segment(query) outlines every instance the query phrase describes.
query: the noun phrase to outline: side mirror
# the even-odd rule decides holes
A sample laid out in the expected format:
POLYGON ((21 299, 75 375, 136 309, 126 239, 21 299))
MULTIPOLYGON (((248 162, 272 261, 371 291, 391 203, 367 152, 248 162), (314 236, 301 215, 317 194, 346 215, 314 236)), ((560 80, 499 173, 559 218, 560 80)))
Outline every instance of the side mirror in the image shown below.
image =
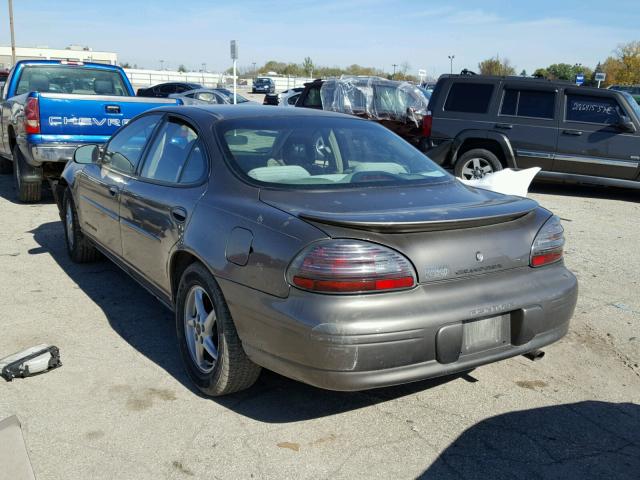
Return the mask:
POLYGON ((99 154, 99 149, 97 145, 88 144, 78 147, 75 151, 73 157, 73 162, 80 164, 86 164, 97 163, 99 154))
POLYGON ((636 128, 635 124, 631 121, 629 117, 628 117, 624 115, 622 116, 621 116, 619 121, 617 125, 618 129, 624 132, 629 133, 634 133, 636 132, 636 128))

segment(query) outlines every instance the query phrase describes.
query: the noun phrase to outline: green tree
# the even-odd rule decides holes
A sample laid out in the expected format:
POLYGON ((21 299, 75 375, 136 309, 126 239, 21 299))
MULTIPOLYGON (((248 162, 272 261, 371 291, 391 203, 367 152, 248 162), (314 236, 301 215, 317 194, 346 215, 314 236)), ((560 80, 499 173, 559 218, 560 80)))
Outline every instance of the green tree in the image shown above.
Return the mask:
POLYGON ((128 62, 125 62, 120 64, 120 66, 123 68, 132 68, 132 67, 128 62))
POLYGON ((498 55, 497 57, 492 57, 483 61, 478 64, 480 74, 487 75, 493 75, 504 76, 515 75, 516 72, 509 59, 505 58, 501 60, 498 55))
POLYGON ((539 68, 535 70, 532 76, 538 78, 548 78, 549 74, 549 73, 546 68, 539 68))
POLYGON ((305 57, 302 66, 302 68, 308 77, 312 77, 315 66, 311 58, 309 57, 305 57))
POLYGON ((528 75, 525 69, 523 69, 520 74, 521 77, 527 77, 528 75))
POLYGON ((180 64, 178 68, 178 72, 185 73, 187 72, 187 69, 184 64, 180 64))

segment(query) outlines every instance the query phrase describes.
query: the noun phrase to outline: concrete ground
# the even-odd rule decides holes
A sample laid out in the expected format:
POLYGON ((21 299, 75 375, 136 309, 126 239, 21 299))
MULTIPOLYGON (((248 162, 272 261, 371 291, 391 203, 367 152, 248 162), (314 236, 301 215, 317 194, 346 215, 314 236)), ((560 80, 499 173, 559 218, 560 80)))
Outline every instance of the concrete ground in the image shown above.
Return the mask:
POLYGON ((561 186, 539 186, 531 196, 563 217, 567 236, 566 262, 580 280, 580 299, 568 336, 546 349, 545 359, 536 363, 520 357, 479 368, 467 375, 360 393, 338 393, 319 390, 265 371, 253 389, 213 401, 197 395, 184 373, 176 347, 172 315, 144 290, 108 261, 78 267, 67 259, 61 224, 51 197, 36 205, 17 205, 10 177, 0 178, 0 357, 45 341, 59 346, 64 366, 47 374, 7 383, 0 379, 0 419, 15 413, 19 416, 35 473, 39 479, 326 478, 451 478, 640 479, 640 226, 640 192, 561 186))

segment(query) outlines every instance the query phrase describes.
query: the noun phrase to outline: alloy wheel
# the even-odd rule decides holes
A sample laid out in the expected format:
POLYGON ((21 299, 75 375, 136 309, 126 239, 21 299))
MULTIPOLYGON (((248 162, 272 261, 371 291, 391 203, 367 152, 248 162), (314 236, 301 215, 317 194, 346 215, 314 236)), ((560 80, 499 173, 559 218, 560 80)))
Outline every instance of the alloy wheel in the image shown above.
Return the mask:
POLYGON ((215 309, 211 298, 201 286, 195 285, 188 292, 184 308, 184 326, 185 340, 192 360, 197 369, 203 373, 210 373, 215 367, 218 357, 218 335, 215 309))
POLYGON ((478 179, 482 178, 486 175, 495 172, 490 162, 483 158, 471 158, 465 162, 462 168, 462 177, 467 180, 474 179, 478 179))

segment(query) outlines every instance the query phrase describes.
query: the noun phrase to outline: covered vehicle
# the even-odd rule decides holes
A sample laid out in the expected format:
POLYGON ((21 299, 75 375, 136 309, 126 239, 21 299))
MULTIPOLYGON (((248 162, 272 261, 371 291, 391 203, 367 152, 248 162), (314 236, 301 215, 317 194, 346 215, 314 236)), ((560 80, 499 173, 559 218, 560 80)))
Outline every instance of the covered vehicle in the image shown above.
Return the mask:
POLYGON ((229 393, 251 386, 262 367, 326 389, 357 390, 397 384, 467 370, 484 364, 533 351, 564 336, 577 301, 577 280, 563 264, 563 230, 558 218, 532 200, 465 186, 395 134, 376 123, 341 114, 298 109, 223 106, 164 107, 142 115, 115 134, 102 151, 90 146, 80 147, 65 172, 58 196, 69 255, 76 262, 96 260, 98 250, 113 260, 174 311, 178 343, 187 372, 201 391, 211 396, 229 393))
POLYGON ((375 121, 388 128, 421 150, 424 148, 424 118, 427 118, 429 98, 420 88, 410 83, 384 79, 379 77, 361 76, 344 76, 338 78, 319 80, 306 84, 304 89, 296 103, 296 107, 320 109, 348 114, 375 121))

